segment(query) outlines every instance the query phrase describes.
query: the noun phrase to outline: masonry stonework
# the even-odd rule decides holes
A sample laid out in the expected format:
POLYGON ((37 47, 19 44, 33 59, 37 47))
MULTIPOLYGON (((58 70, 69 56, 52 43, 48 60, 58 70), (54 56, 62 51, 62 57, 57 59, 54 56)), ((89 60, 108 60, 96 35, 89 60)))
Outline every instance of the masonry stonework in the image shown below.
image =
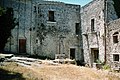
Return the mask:
POLYGON ((103 13, 104 5, 104 1, 100 0, 95 0, 90 3, 82 7, 81 12, 81 22, 82 20, 81 24, 82 28, 83 40, 83 44, 84 54, 85 62, 92 66, 92 65, 94 62, 94 51, 92 54, 92 50, 98 50, 99 52, 99 59, 102 61, 104 61, 104 43, 103 39, 104 31, 104 11, 103 13), (94 19, 94 31, 91 30, 91 20, 94 19))
MULTIPOLYGON (((108 30, 107 37, 108 35, 107 40, 109 41, 108 44, 107 49, 108 47, 108 54, 107 52, 108 58, 107 59, 109 63, 113 63, 116 62, 113 57, 115 56, 113 55, 119 55, 120 57, 120 41, 119 43, 120 36, 119 38, 120 32, 120 27, 119 29, 120 25, 120 19, 115 19, 117 20, 112 21, 107 24, 108 28, 108 30), (115 42, 114 42, 114 36, 118 37, 116 39, 119 41, 115 42)), ((119 63, 119 60, 118 61, 119 63)))
POLYGON ((107 41, 109 41, 107 37, 108 35, 107 36, 108 30, 107 23, 114 20, 118 19, 118 17, 115 10, 114 5, 114 1, 112 0, 94 0, 82 7, 81 12, 81 23, 83 38, 83 44, 84 54, 85 62, 89 64, 91 66, 93 66, 95 62, 96 63, 101 62, 105 62, 105 57, 106 59, 105 54, 107 57, 107 62, 108 60, 109 59, 107 53, 108 55, 109 48, 107 47, 106 49, 106 46, 108 46, 107 41))
MULTIPOLYGON (((79 34, 76 34, 76 24, 77 22, 79 26, 78 30, 80 27, 80 5, 68 4, 67 4, 60 2, 49 1, 39 0, 0 0, 1 1, 1 5, 5 7, 12 7, 14 11, 14 15, 17 20, 19 23, 12 31, 12 37, 8 39, 8 43, 6 43, 6 47, 5 48, 6 51, 10 51, 19 54, 17 53, 35 55, 47 57, 54 59, 56 54, 64 54, 66 58, 69 58, 74 57, 74 59, 79 60, 83 60, 82 51, 82 45, 80 32, 79 34), (40 33, 44 33, 43 32, 41 29, 42 32, 40 32, 41 26, 43 24, 48 32, 44 32, 46 35, 42 36, 42 38, 44 38, 42 42, 40 36, 37 36, 39 32, 40 33), (49 18, 49 11, 52 11, 54 14, 54 21, 50 21, 49 18), (52 32, 52 29, 56 29, 54 30, 52 32), (49 30, 50 28, 51 30, 51 31, 49 30)), ((40 35, 42 34, 39 34, 40 35)))
POLYGON ((55 55, 64 55, 64 57, 74 59, 81 61, 83 61, 83 54, 85 63, 92 67, 95 63, 101 62, 105 62, 106 59, 109 64, 119 59, 118 54, 120 57, 119 42, 119 35, 120 29, 119 31, 120 19, 119 8, 116 7, 116 5, 119 6, 119 5, 116 0, 94 0, 82 7, 82 9, 80 5, 71 4, 67 4, 62 2, 49 1, 41 0, 0 0, 0 5, 4 7, 12 7, 14 11, 14 16, 17 20, 19 23, 12 31, 12 36, 9 38, 7 44, 6 42, 5 50, 13 52, 17 54, 22 53, 20 54, 25 54, 41 56, 46 57, 53 59, 58 56, 55 55))

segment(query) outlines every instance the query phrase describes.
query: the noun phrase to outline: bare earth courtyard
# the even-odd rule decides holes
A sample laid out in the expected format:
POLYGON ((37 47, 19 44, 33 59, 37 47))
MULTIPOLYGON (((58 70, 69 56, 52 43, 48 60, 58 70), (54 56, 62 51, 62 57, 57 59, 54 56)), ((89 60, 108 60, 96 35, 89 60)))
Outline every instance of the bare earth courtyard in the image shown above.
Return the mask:
POLYGON ((34 62, 30 65, 22 65, 15 62, 4 62, 4 64, 0 66, 0 80, 120 80, 120 73, 114 73, 107 71, 103 70, 99 70, 91 68, 82 67, 70 64, 51 64, 47 62, 47 60, 42 63, 40 62, 34 62))

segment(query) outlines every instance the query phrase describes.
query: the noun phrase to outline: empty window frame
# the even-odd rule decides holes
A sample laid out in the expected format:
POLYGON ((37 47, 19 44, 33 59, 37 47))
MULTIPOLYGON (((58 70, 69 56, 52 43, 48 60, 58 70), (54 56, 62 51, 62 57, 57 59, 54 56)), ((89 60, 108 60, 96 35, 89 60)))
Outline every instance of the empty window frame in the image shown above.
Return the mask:
POLYGON ((93 19, 91 19, 91 32, 95 31, 94 30, 95 20, 93 19))
POLYGON ((76 23, 75 26, 75 31, 76 35, 79 35, 80 33, 80 28, 79 30, 80 26, 79 28, 79 23, 76 23))
POLYGON ((38 6, 38 15, 40 12, 40 8, 38 6))
POLYGON ((36 6, 34 6, 34 12, 36 12, 37 8, 36 10, 36 6))
POLYGON ((54 21, 52 22, 56 21, 54 19, 54 11, 49 11, 49 21, 54 21))
POLYGON ((113 61, 119 61, 119 54, 113 54, 113 61))
POLYGON ((115 32, 113 35, 113 43, 118 43, 118 32, 115 32))

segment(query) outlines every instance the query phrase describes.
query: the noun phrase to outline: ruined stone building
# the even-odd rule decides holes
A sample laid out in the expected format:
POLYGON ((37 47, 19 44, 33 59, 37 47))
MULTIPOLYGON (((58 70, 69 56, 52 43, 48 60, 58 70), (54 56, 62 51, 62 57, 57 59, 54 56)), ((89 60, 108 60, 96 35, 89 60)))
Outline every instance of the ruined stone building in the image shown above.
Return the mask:
POLYGON ((5 51, 9 51, 13 52, 17 54, 25 54, 41 56, 52 59, 59 57, 59 53, 60 55, 64 55, 65 58, 69 58, 79 60, 83 60, 82 51, 82 39, 80 33, 81 33, 80 26, 80 5, 68 4, 61 2, 50 1, 40 0, 0 0, 0 5, 4 7, 12 7, 14 11, 14 16, 17 20, 19 23, 12 31, 12 35, 6 44, 5 49, 5 51))
POLYGON ((120 46, 119 39, 120 32, 119 28, 120 22, 120 5, 119 7, 120 2, 117 0, 94 0, 82 7, 79 6, 81 5, 68 4, 61 2, 50 1, 40 0, 0 0, 1 1, 0 5, 6 7, 12 7, 14 11, 14 15, 17 20, 19 23, 12 31, 12 37, 9 38, 7 43, 6 44, 5 50, 13 52, 17 54, 25 54, 41 56, 46 57, 53 59, 62 56, 66 57, 64 58, 69 58, 78 60, 82 61, 83 59, 83 54, 84 56, 84 61, 92 67, 95 64, 99 62, 108 62, 106 63, 112 64, 115 62, 119 62, 120 60, 119 55, 120 57, 120 53, 119 46, 120 46))
POLYGON ((93 0, 93 1, 87 4, 81 8, 81 23, 83 39, 83 40, 84 58, 86 63, 87 63, 91 66, 95 66, 93 65, 99 62, 106 62, 110 64, 114 62, 115 61, 119 61, 119 24, 120 26, 119 19, 119 10, 120 12, 119 5, 119 1, 117 0, 93 0))
POLYGON ((120 32, 120 19, 115 19, 117 20, 112 21, 107 24, 108 28, 108 32, 107 37, 108 35, 107 40, 108 40, 107 43, 107 59, 109 63, 110 63, 112 68, 116 68, 115 67, 119 68, 120 64, 120 45, 119 40, 120 42, 119 38, 120 38, 119 36, 120 32))

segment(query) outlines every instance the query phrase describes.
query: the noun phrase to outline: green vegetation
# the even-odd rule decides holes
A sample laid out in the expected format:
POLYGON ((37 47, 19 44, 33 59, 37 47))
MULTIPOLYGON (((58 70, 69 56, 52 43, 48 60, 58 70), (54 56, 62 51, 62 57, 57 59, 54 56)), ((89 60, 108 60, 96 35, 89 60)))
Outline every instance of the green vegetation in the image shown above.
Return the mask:
POLYGON ((15 20, 17 20, 12 16, 14 16, 13 11, 13 10, 14 9, 10 8, 5 9, 0 7, 0 51, 4 51, 5 44, 7 43, 8 37, 9 39, 12 35, 11 34, 11 30, 17 25, 17 21, 15 24, 15 20))
POLYGON ((105 70, 110 70, 110 65, 106 64, 101 67, 105 70))
POLYGON ((5 13, 5 9, 1 7, 0 8, 0 16, 5 13))
POLYGON ((66 80, 64 79, 69 80, 107 80, 105 79, 110 80, 120 80, 119 75, 119 73, 117 77, 116 73, 112 72, 110 72, 102 70, 97 70, 90 68, 82 67, 69 64, 52 65, 49 65, 51 64, 44 62, 46 63, 41 64, 40 62, 40 66, 33 65, 37 63, 36 62, 32 65, 30 66, 32 67, 27 67, 21 66, 13 62, 7 62, 2 66, 0 66, 0 80, 66 80), (6 74, 3 74, 4 73, 6 74), (9 77, 10 76, 12 77, 9 77))

